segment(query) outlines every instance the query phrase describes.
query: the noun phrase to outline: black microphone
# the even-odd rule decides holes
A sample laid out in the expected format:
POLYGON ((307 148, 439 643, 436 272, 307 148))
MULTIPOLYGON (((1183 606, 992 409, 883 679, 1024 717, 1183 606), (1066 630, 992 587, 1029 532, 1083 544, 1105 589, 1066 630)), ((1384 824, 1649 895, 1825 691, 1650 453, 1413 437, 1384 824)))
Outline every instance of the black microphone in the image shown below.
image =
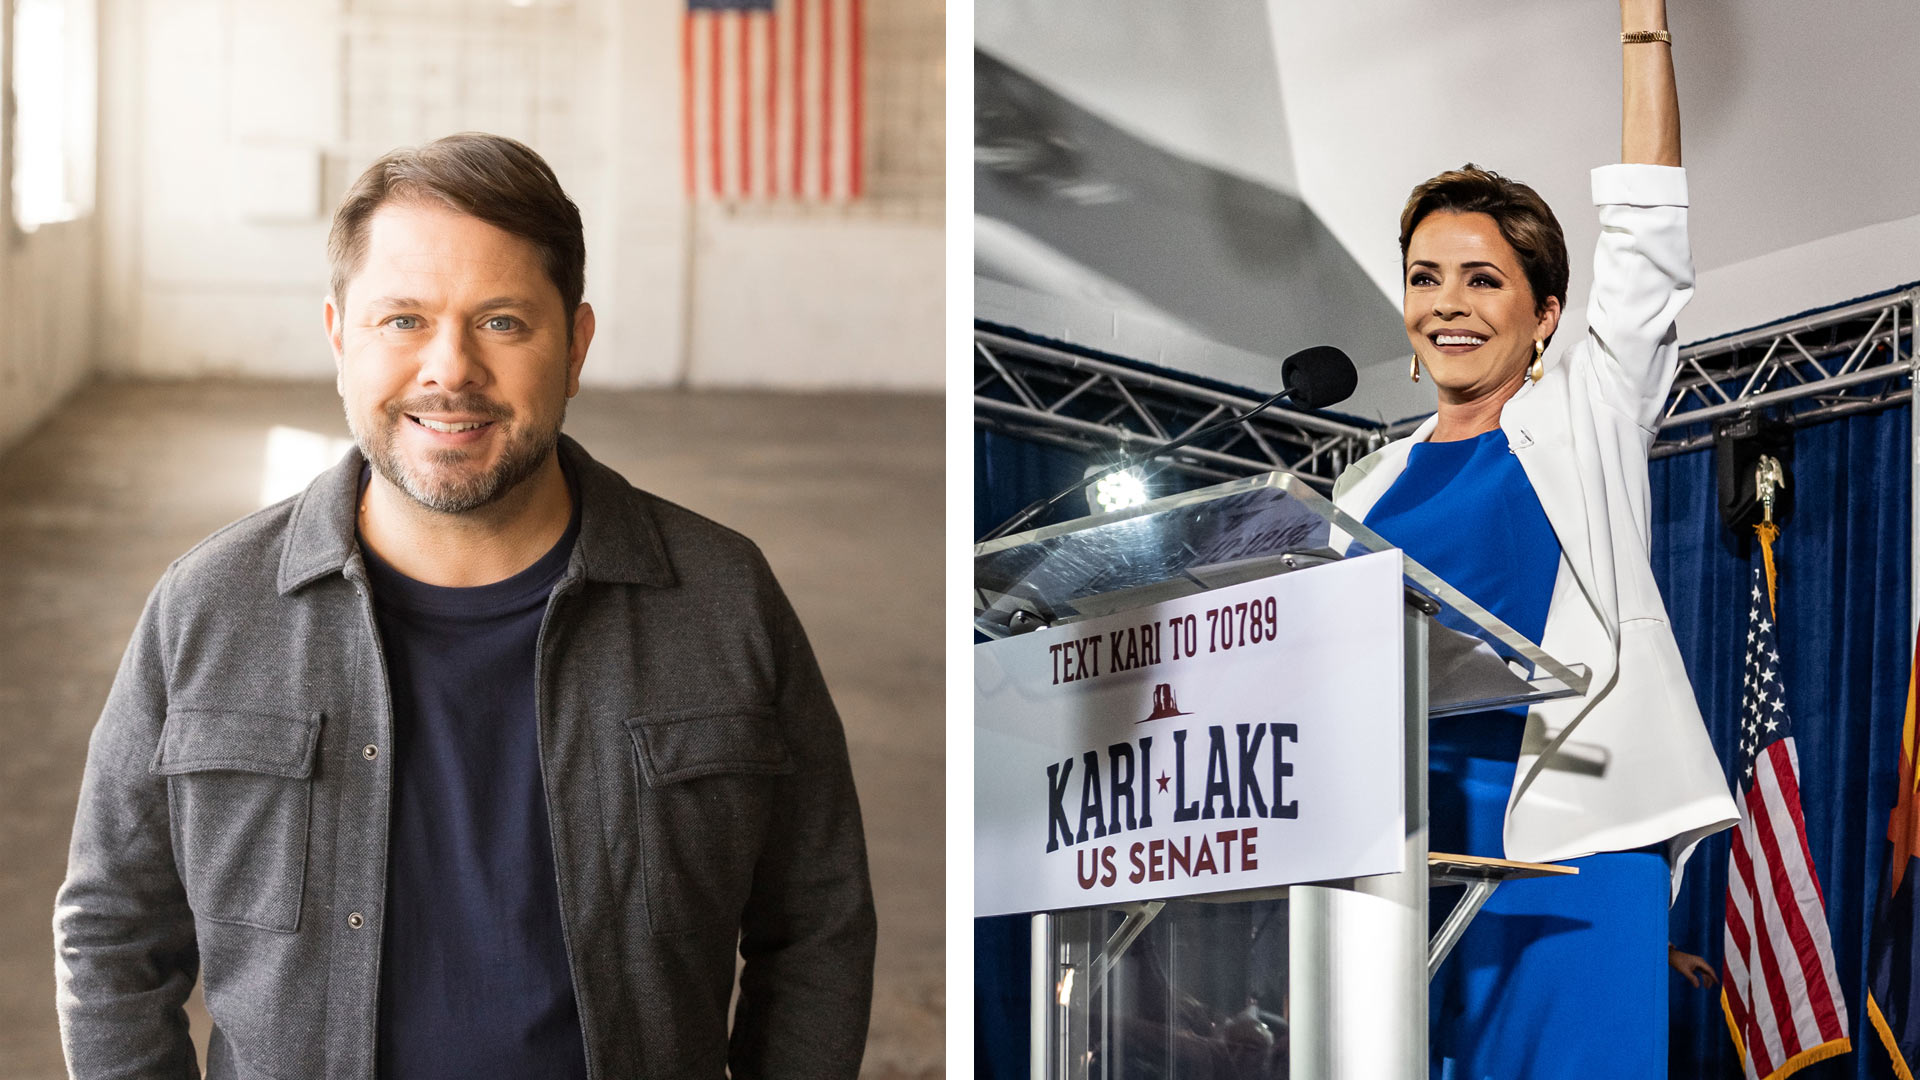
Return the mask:
POLYGON ((1110 475, 1178 449, 1208 435, 1240 423, 1290 395, 1299 406, 1318 410, 1347 399, 1357 386, 1357 373, 1351 360, 1340 348, 1321 344, 1291 354, 1281 363, 1284 388, 1242 413, 1195 430, 1149 450, 1131 455, 1093 475, 1085 477, 1047 498, 1033 503, 984 535, 977 542, 982 544, 1011 532, 1038 516, 1069 494, 1110 475))
POLYGON ((1296 403, 1310 409, 1322 409, 1345 400, 1354 392, 1357 384, 1357 374, 1354 364, 1343 351, 1334 346, 1322 345, 1298 351, 1284 360, 1282 366, 1283 385, 1291 392, 1296 403))

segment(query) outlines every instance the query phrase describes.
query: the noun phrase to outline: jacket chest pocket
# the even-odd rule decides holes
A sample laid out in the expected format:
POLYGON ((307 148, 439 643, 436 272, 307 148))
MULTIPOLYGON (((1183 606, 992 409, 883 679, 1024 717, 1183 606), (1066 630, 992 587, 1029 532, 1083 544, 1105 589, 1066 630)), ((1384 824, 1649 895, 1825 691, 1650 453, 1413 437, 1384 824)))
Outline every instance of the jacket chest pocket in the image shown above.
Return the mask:
POLYGON ((659 934, 713 926, 737 926, 752 884, 754 866, 782 787, 778 777, 794 772, 794 764, 769 709, 735 707, 643 715, 627 719, 639 773, 638 798, 640 842, 650 929, 659 934))
POLYGON ((183 708, 169 711, 150 771, 167 779, 173 843, 189 904, 198 917, 288 934, 298 927, 307 857, 312 778, 321 721, 320 714, 290 715, 183 708))

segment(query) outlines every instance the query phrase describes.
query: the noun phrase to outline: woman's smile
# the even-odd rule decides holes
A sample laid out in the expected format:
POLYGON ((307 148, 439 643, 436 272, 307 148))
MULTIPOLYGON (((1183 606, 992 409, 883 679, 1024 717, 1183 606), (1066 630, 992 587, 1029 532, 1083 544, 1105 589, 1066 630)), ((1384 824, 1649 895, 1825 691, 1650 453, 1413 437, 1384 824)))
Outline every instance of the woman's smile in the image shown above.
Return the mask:
POLYGON ((1469 332, 1449 331, 1436 331, 1428 336, 1437 349, 1452 356, 1474 351, 1487 342, 1488 336, 1469 332))

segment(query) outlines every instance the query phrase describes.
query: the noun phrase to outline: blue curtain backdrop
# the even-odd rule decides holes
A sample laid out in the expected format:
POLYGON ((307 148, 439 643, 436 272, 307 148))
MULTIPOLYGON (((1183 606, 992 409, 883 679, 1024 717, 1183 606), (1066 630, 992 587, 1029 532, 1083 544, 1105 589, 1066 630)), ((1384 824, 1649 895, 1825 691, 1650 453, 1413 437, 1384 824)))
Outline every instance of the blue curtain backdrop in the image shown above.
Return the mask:
MULTIPOLYGON (((975 428, 974 446, 976 487, 973 536, 978 537, 1033 502, 1050 495, 1081 476, 1090 459, 1086 454, 975 428)), ((1030 529, 1088 514, 1086 502, 1069 495, 1048 514, 1025 527, 1030 529)))
MULTIPOLYGON (((1865 1019, 1865 970, 1874 903, 1886 880, 1888 814, 1891 808, 1910 662, 1910 411, 1896 408, 1800 428, 1795 441, 1796 511, 1775 547, 1779 568, 1778 627, 1789 711, 1794 718, 1807 834, 1827 906, 1841 984, 1848 1006, 1855 1052, 1810 1066, 1795 1076, 1814 1080, 1891 1078, 1886 1055, 1865 1019)), ((1714 453, 1701 450, 1652 462, 1653 563, 1699 703, 1724 762, 1735 739, 1749 592, 1749 555, 1718 519, 1714 453)), ((1676 978, 1671 990, 1671 1077, 1735 1078, 1741 1074, 1716 990, 1695 990, 1676 978)), ((1728 846, 1723 833, 1697 848, 1671 916, 1671 941, 1720 965, 1728 846)))
MULTIPOLYGON (((984 1080, 1026 1080, 1029 1073, 1029 918, 1022 915, 975 920, 975 1073, 984 1080)), ((974 446, 976 487, 973 535, 979 536, 1034 501, 1052 494, 1082 475, 1089 458, 1085 454, 975 428, 974 446)), ((1053 512, 1028 526, 1034 528, 1088 513, 1085 502, 1070 496, 1053 512)))

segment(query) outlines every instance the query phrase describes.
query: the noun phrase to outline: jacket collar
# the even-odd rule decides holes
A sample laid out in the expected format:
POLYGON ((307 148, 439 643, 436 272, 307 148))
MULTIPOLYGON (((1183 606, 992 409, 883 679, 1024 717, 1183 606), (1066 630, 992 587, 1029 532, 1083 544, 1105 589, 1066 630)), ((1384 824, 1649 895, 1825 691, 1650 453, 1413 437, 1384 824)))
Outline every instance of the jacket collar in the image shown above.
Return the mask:
MULTIPOLYGON (((594 460, 576 441, 562 434, 556 447, 582 502, 580 531, 569 565, 568 576, 606 582, 668 587, 677 581, 649 504, 652 498, 634 488, 618 473, 594 460)), ((361 560, 355 531, 360 480, 364 460, 357 446, 319 477, 296 499, 289 521, 277 579, 279 593, 286 595, 328 574, 343 572, 361 560)))

